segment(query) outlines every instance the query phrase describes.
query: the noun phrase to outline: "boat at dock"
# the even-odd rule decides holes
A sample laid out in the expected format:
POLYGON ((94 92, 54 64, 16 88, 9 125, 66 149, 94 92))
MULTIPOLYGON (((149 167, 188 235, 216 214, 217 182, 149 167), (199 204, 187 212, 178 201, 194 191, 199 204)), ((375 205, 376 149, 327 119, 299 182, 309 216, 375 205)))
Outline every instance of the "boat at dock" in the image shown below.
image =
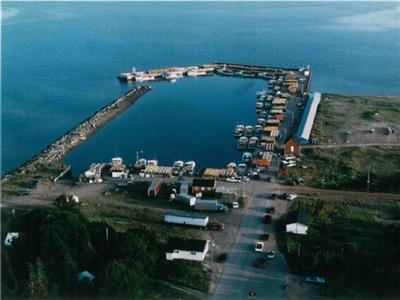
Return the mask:
POLYGON ((178 175, 181 171, 184 166, 184 162, 180 160, 176 161, 175 161, 172 168, 172 174, 174 175, 178 175))
POLYGON ((184 168, 183 166, 185 173, 186 171, 189 175, 193 175, 194 173, 195 168, 196 166, 196 162, 194 161, 189 161, 184 163, 184 168))
POLYGON ((165 78, 167 80, 175 80, 175 82, 178 78, 179 79, 183 77, 183 73, 179 72, 166 72, 163 74, 163 78, 165 78))
POLYGON ((243 150, 247 149, 248 143, 248 138, 243 136, 241 138, 240 136, 237 146, 238 150, 243 150))
POLYGON ((252 159, 252 154, 249 152, 244 152, 242 156, 242 161, 245 163, 247 163, 251 161, 252 159))
POLYGON ((232 70, 225 67, 227 66, 225 66, 221 68, 216 68, 215 71, 217 74, 224 76, 234 76, 235 74, 236 73, 232 70))
POLYGON ((259 140, 258 137, 253 136, 253 138, 252 136, 249 140, 248 147, 250 149, 254 149, 256 147, 259 140))
POLYGON ((193 77, 195 78, 199 76, 206 76, 207 74, 208 73, 204 70, 198 68, 198 67, 194 67, 196 68, 191 69, 187 72, 187 76, 189 77, 193 77))
POLYGON ((137 72, 135 75, 135 80, 138 82, 153 81, 155 80, 155 76, 151 74, 149 74, 142 72, 137 72))
POLYGON ((244 125, 237 125, 235 129, 234 136, 237 138, 241 137, 243 134, 245 128, 244 125))
POLYGON ((143 158, 142 158, 138 160, 137 160, 134 166, 136 166, 134 167, 140 169, 145 167, 147 163, 147 160, 143 158))
POLYGON ((244 135, 248 137, 252 135, 253 133, 253 126, 247 125, 249 126, 245 126, 244 135))

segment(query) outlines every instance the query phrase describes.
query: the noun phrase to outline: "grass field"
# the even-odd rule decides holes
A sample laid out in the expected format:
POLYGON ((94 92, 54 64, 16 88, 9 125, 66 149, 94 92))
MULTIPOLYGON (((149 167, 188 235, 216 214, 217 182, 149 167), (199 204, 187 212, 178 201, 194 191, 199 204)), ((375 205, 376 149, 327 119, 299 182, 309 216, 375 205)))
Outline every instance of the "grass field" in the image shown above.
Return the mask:
POLYGON ((368 185, 367 186, 368 172, 370 176, 369 191, 376 192, 383 192, 400 193, 400 151, 396 148, 381 147, 355 148, 323 149, 304 149, 301 163, 297 167, 289 169, 289 177, 304 177, 306 185, 312 187, 345 190, 367 191, 368 185))
POLYGON ((322 276, 326 278, 327 282, 323 289, 327 296, 342 297, 353 297, 361 299, 381 297, 380 298, 392 297, 399 294, 400 290, 398 283, 400 279, 400 262, 398 258, 400 247, 398 241, 400 237, 400 207, 393 207, 398 217, 387 222, 377 217, 378 212, 360 207, 356 207, 337 202, 332 202, 303 198, 294 202, 289 211, 307 211, 311 217, 308 227, 307 235, 297 235, 285 232, 286 216, 281 219, 278 225, 278 243, 280 248, 285 254, 292 272, 305 276, 322 276))
POLYGON ((399 137, 400 121, 400 97, 360 96, 348 96, 329 94, 323 94, 312 132, 312 138, 317 138, 322 143, 343 143, 347 142, 356 143, 374 143, 378 142, 395 143, 400 143, 399 137), (391 135, 385 135, 385 128, 389 126, 398 131, 391 135))

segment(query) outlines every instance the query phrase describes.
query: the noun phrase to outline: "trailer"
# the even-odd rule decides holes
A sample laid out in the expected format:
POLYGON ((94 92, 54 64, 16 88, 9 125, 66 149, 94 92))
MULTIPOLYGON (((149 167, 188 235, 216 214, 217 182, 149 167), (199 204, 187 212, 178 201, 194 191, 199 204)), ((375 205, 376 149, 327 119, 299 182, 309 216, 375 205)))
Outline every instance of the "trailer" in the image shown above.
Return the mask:
POLYGON ((153 180, 148 189, 148 197, 156 197, 160 190, 161 189, 162 181, 161 179, 156 179, 158 178, 154 179, 153 180))
POLYGON ((194 205, 195 210, 199 210, 214 211, 226 212, 228 211, 228 207, 225 205, 218 203, 218 201, 216 200, 204 200, 198 199, 197 201, 196 199, 195 207, 194 205))
POLYGON ((207 228, 208 223, 209 221, 209 217, 205 215, 192 215, 182 214, 172 213, 168 213, 164 215, 164 221, 167 223, 185 225, 194 226, 203 228, 207 228))
POLYGON ((196 197, 183 193, 180 193, 177 198, 177 202, 178 201, 182 203, 186 204, 190 206, 194 206, 196 202, 196 197))

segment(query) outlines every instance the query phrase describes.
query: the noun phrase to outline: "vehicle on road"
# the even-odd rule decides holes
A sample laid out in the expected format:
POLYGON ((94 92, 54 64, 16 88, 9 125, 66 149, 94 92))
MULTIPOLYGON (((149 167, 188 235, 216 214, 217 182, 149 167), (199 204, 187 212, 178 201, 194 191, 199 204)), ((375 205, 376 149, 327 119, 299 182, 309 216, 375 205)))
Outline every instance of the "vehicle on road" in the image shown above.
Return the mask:
POLYGON ((224 253, 220 254, 218 258, 218 262, 223 263, 225 263, 228 257, 228 253, 224 253))
POLYGON ((287 200, 287 198, 289 195, 289 193, 282 193, 284 194, 280 194, 279 197, 281 199, 287 200))
POLYGON ((273 251, 268 251, 266 254, 267 259, 271 259, 270 260, 275 258, 275 251, 271 250, 273 251))
POLYGON ((321 284, 325 284, 326 282, 325 278, 318 276, 307 276, 305 277, 304 278, 304 282, 311 283, 321 284))
POLYGON ((266 267, 267 263, 267 259, 265 258, 259 258, 257 259, 255 264, 257 268, 261 268, 264 269, 266 267))
POLYGON ((234 177, 230 177, 226 179, 227 182, 240 183, 241 181, 241 180, 234 177))
POLYGON ((270 199, 275 200, 277 196, 278 195, 274 193, 270 195, 270 199))
POLYGON ((232 208, 237 209, 239 208, 239 203, 237 201, 233 201, 235 202, 232 202, 232 208))
POLYGON ((264 248, 264 243, 260 241, 258 241, 255 246, 255 252, 262 252, 264 248))

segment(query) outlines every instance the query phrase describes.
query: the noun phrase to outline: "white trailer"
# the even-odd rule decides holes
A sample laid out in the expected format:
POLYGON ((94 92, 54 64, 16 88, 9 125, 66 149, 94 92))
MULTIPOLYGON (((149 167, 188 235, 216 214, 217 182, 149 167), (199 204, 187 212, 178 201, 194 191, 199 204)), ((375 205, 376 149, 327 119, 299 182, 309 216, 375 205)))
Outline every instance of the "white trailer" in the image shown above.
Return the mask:
POLYGON ((196 197, 183 193, 180 193, 177 198, 178 201, 188 205, 190 206, 194 206, 196 202, 196 197))
POLYGON ((189 215, 172 213, 168 213, 164 215, 164 221, 167 223, 186 225, 196 226, 204 228, 206 228, 209 221, 209 217, 205 215, 189 215))

